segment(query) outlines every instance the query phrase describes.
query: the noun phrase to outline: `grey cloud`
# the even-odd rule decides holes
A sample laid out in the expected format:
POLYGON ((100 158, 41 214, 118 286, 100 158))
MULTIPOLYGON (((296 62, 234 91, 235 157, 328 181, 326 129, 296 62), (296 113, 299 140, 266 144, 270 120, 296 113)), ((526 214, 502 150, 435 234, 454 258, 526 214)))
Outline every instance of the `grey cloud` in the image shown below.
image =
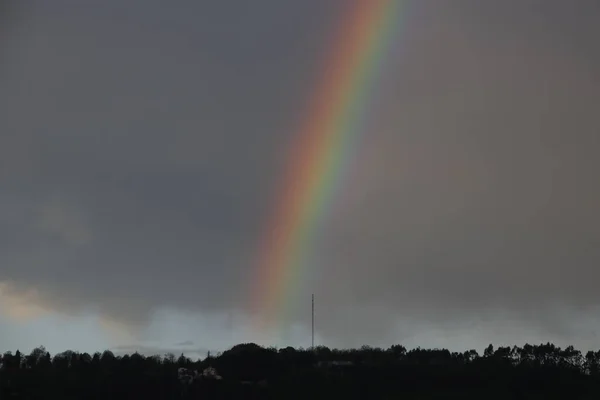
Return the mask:
MULTIPOLYGON (((250 7, 231 2, 165 8, 160 2, 103 2, 90 7, 64 1, 27 3, 2 40, 7 59, 0 76, 0 279, 18 290, 34 287, 44 303, 70 313, 92 309, 135 327, 143 327, 157 306, 209 312, 246 311, 257 246, 271 207, 288 146, 312 92, 333 23, 343 2, 264 2, 250 7)), ((598 6, 596 2, 516 1, 495 2, 457 1, 451 5, 422 1, 406 2, 405 14, 360 151, 306 273, 307 288, 318 296, 318 330, 328 342, 338 345, 400 341, 426 331, 485 325, 490 315, 557 337, 579 337, 565 314, 591 314, 599 300, 594 287, 600 247, 600 188, 596 179, 600 100, 599 57, 596 48, 598 6), (397 320, 412 322, 399 328, 397 320)), ((310 314, 299 309, 291 318, 309 325, 310 314)), ((289 299, 303 308, 305 292, 289 299)))
POLYGON ((181 343, 176 343, 175 346, 193 346, 195 342, 187 340, 189 341, 179 342, 181 343))
POLYGON ((242 286, 248 278, 253 249, 281 157, 280 149, 288 141, 290 117, 299 105, 294 97, 282 98, 281 89, 300 91, 311 75, 310 58, 297 65, 306 50, 313 52, 311 37, 324 27, 307 34, 297 26, 312 9, 271 7, 285 14, 261 21, 263 11, 248 9, 245 17, 250 33, 241 37, 234 29, 242 16, 224 5, 212 10, 194 6, 173 15, 175 23, 149 5, 136 16, 133 10, 108 4, 91 9, 76 6, 65 9, 36 4, 27 20, 33 30, 13 37, 17 51, 5 77, 3 102, 2 171, 8 196, 3 211, 7 218, 14 218, 11 234, 20 238, 11 249, 4 277, 44 287, 44 291, 73 305, 84 298, 131 322, 131 314, 142 316, 151 313, 153 293, 171 293, 155 303, 159 304, 169 297, 174 305, 225 309, 242 301, 242 286), (84 249, 73 247, 69 241, 90 241, 94 242, 84 249), (234 16, 228 27, 214 21, 234 16), (295 78, 282 85, 291 67, 295 78), (280 46, 286 37, 297 46, 280 46), (278 29, 278 38, 271 40, 270 29, 278 29), (241 68, 254 78, 248 80, 237 69, 241 68), (65 279, 72 288, 64 293, 65 279), (103 28, 112 25, 110 33, 103 28))
MULTIPOLYGON (((586 37, 590 26, 575 27, 576 22, 556 14, 561 7, 554 5, 537 21, 525 8, 522 15, 502 9, 509 32, 485 30, 479 25, 499 15, 476 7, 479 23, 463 9, 448 13, 457 19, 449 22, 447 16, 431 16, 435 27, 413 26, 411 48, 404 51, 397 80, 388 94, 387 126, 364 140, 374 142, 363 157, 357 175, 348 191, 322 251, 326 288, 321 289, 323 299, 352 297, 378 310, 389 309, 373 319, 386 321, 384 315, 421 315, 443 325, 499 307, 515 312, 519 325, 541 324, 547 334, 558 333, 570 338, 575 336, 555 307, 568 304, 571 312, 579 314, 598 302, 595 287, 600 221, 596 204, 600 196, 596 175, 597 132, 600 125, 594 105, 600 101, 599 83, 591 66, 600 62, 586 37), (558 25, 569 32, 563 48, 549 39, 558 25), (337 276, 339 285, 328 285, 337 276), (443 41, 432 32, 443 33, 443 41)), ((357 317, 352 329, 365 330, 365 337, 375 333, 357 317)), ((338 327, 329 325, 331 336, 338 327)), ((385 336, 389 329, 378 330, 385 336)))

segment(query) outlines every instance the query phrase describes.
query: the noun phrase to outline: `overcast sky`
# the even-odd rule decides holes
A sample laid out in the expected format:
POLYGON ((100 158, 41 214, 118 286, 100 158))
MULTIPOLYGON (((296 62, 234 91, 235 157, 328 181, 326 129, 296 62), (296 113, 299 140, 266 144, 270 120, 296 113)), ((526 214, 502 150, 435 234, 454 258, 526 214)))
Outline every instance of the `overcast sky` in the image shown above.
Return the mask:
MULTIPOLYGON (((248 313, 257 251, 291 142, 327 57, 329 38, 351 0, 233 0, 162 2, 155 0, 52 1, 12 0, 0 6, 0 350, 28 350, 43 343, 52 352, 68 349, 189 353, 194 355, 257 339, 248 313)), ((297 306, 291 325, 260 344, 310 346, 310 293, 316 293, 316 343, 334 347, 389 344, 483 350, 484 345, 550 341, 583 349, 600 348, 600 178, 600 49, 600 2, 593 0, 409 0, 404 2, 379 89, 374 90, 369 126, 351 176, 324 229, 314 268, 302 272, 308 282, 319 282, 288 301, 297 306)))

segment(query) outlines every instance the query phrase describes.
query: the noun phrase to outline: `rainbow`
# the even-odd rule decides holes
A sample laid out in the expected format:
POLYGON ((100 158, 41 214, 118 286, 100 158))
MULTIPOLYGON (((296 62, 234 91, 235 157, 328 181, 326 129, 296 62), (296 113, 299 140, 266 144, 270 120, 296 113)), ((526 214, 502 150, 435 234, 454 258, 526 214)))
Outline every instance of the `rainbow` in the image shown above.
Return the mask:
POLYGON ((358 0, 351 3, 341 21, 341 26, 334 36, 329 58, 325 64, 322 78, 309 103, 309 112, 296 135, 290 151, 289 163, 278 188, 276 203, 261 244, 257 268, 259 272, 252 293, 254 311, 260 322, 260 330, 270 329, 274 319, 283 318, 294 291, 299 289, 298 274, 307 274, 306 269, 315 269, 308 262, 315 238, 318 234, 320 225, 330 209, 350 163, 364 133, 363 123, 375 84, 380 72, 398 17, 398 11, 403 0, 358 0))

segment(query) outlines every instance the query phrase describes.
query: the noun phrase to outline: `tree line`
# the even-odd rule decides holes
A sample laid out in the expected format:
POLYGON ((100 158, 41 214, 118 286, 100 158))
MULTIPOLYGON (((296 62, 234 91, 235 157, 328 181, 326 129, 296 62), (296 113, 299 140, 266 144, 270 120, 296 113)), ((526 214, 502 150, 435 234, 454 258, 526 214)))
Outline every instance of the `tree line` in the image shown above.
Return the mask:
POLYGON ((376 399, 481 398, 502 399, 513 398, 534 399, 560 398, 583 399, 600 398, 600 351, 589 351, 583 354, 572 346, 561 348, 551 343, 497 348, 490 344, 481 355, 476 351, 452 352, 446 349, 407 349, 399 344, 386 349, 364 346, 358 349, 331 349, 323 346, 307 349, 261 347, 253 343, 244 343, 218 354, 195 360, 182 355, 147 356, 137 353, 117 356, 108 350, 94 354, 66 351, 53 356, 43 347, 34 348, 29 354, 6 352, 0 357, 0 399, 100 399, 249 398, 264 399, 345 398, 376 399), (184 385, 178 378, 178 368, 201 371, 213 367, 223 379, 200 378, 190 385, 184 385))

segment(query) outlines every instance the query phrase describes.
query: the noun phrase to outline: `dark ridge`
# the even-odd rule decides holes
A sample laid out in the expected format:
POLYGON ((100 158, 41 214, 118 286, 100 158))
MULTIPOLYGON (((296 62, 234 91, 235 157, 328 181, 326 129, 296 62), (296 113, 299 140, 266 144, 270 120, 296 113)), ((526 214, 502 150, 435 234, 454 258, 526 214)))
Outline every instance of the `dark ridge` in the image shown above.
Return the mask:
POLYGON ((280 348, 265 348, 253 343, 244 343, 218 354, 193 361, 183 355, 146 356, 136 353, 116 356, 109 350, 92 354, 66 351, 53 356, 43 347, 36 348, 29 354, 6 352, 0 358, 0 399, 317 399, 435 399, 440 398, 485 399, 597 399, 600 395, 600 351, 589 351, 584 355, 572 346, 561 348, 549 343, 545 344, 495 348, 490 344, 480 356, 476 351, 452 352, 445 349, 413 349, 409 351, 401 344, 385 349, 364 346, 359 349, 331 349, 321 346, 310 349, 280 348))

